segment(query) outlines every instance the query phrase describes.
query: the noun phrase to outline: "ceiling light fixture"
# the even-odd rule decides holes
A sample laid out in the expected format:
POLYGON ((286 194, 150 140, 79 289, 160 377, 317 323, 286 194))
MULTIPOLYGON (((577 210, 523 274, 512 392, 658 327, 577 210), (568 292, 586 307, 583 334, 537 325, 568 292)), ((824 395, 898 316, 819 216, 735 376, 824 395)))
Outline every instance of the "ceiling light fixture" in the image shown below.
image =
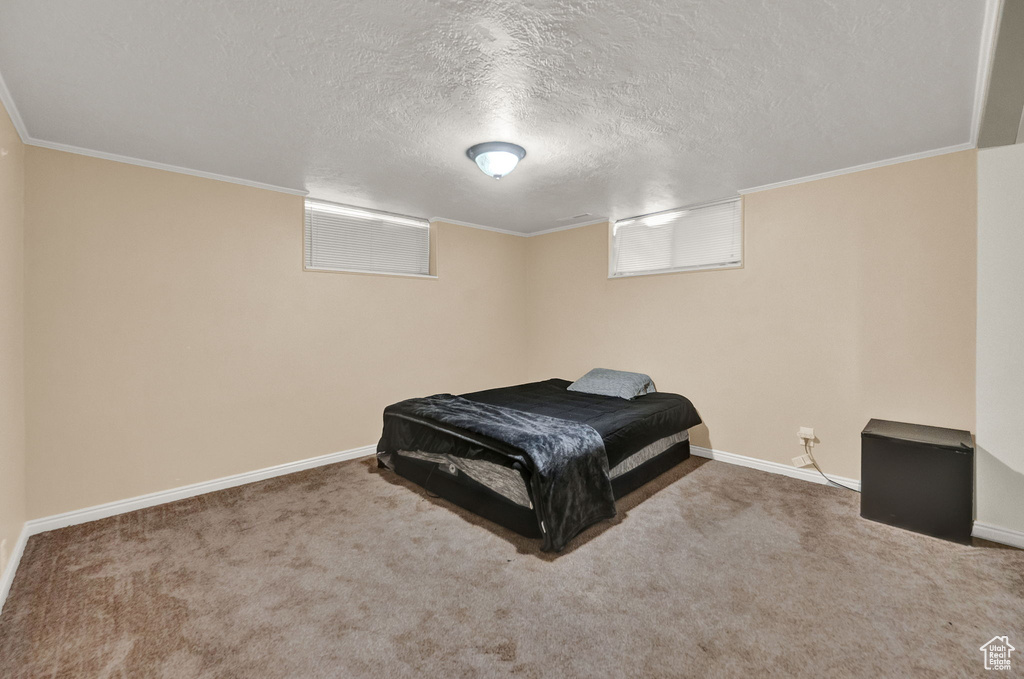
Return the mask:
POLYGON ((504 142, 485 142, 470 147, 466 152, 467 156, 477 164, 481 171, 495 179, 499 179, 508 174, 516 167, 519 161, 525 157, 526 153, 524 148, 515 144, 504 142))

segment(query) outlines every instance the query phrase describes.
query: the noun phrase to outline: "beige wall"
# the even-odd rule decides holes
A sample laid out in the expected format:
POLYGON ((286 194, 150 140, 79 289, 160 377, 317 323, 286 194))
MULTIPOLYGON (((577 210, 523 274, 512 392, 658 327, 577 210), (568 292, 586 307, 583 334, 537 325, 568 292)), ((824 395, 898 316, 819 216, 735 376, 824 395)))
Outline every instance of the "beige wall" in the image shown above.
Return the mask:
POLYGON ((383 406, 412 395, 463 391, 519 382, 525 358, 525 239, 447 224, 437 227, 438 280, 302 271, 302 198, 34 147, 27 151, 26 310, 29 516, 35 518, 377 442, 383 406))
POLYGON ((654 375, 661 389, 690 395, 708 424, 693 437, 696 444, 786 464, 801 452, 794 433, 800 425, 816 427, 819 459, 834 474, 859 478, 859 431, 871 416, 974 429, 976 153, 962 152, 750 195, 745 198, 746 266, 733 270, 607 280, 607 227, 597 225, 526 239, 445 224, 438 226, 438 280, 302 272, 301 198, 32 147, 27 151, 26 309, 29 515, 33 518, 374 443, 383 406, 411 395, 462 391, 554 376, 574 379, 595 365, 640 370, 654 375))
POLYGON ((1021 261, 1024 253, 1024 144, 981 150, 978 157, 978 224, 977 473, 977 519, 984 523, 1024 533, 1024 302, 1024 268, 1021 261))
POLYGON ((795 434, 799 426, 813 426, 820 441, 814 453, 828 472, 859 479, 859 433, 870 417, 974 429, 976 152, 965 151, 752 194, 745 197, 745 268, 608 280, 607 275, 607 225, 595 225, 529 239, 528 303, 530 310, 527 376, 576 378, 595 365, 652 374, 660 389, 689 395, 707 424, 693 439, 697 445, 786 464, 802 451, 795 434))
POLYGON ((0 572, 2 574, 26 519, 25 486, 25 416, 24 359, 24 147, 4 108, 0 104, 0 572))

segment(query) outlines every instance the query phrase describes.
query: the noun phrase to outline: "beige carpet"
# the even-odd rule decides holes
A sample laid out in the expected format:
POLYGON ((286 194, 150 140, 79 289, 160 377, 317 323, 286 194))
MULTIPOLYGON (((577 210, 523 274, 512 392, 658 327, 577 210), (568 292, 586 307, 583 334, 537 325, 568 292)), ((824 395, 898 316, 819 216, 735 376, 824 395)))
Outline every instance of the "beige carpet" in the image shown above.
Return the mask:
POLYGON ((854 493, 714 462, 693 459, 620 502, 620 517, 588 531, 557 559, 537 551, 537 544, 467 514, 361 459, 32 537, 0 620, 0 677, 410 677, 984 676, 980 646, 998 633, 1020 648, 1010 675, 1024 673, 1024 552, 986 543, 964 547, 862 520, 854 493))

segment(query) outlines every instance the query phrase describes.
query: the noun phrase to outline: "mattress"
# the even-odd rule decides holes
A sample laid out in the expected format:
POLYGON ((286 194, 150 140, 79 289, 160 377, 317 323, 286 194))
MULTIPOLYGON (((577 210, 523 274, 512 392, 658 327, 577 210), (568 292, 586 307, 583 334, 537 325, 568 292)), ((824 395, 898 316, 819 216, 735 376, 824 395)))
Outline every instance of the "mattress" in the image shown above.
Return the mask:
MULTIPOLYGON (((463 394, 462 399, 586 424, 596 430, 603 440, 610 469, 650 444, 700 424, 701 420, 691 402, 682 395, 667 393, 651 393, 629 400, 566 390, 571 382, 559 378, 544 381, 463 394)), ((467 458, 484 458, 496 463, 515 455, 516 451, 510 450, 499 441, 490 440, 459 428, 407 421, 391 421, 390 432, 396 445, 392 450, 412 450, 445 454, 467 458)))
MULTIPOLYGON (((482 485, 512 502, 523 507, 532 508, 527 486, 520 472, 508 466, 479 458, 466 458, 448 454, 414 450, 399 450, 396 454, 403 457, 417 459, 438 464, 438 473, 446 473, 456 475, 460 471, 482 485)), ((633 470, 677 444, 688 439, 688 431, 683 430, 659 439, 643 447, 622 460, 609 470, 609 477, 613 480, 633 470)))

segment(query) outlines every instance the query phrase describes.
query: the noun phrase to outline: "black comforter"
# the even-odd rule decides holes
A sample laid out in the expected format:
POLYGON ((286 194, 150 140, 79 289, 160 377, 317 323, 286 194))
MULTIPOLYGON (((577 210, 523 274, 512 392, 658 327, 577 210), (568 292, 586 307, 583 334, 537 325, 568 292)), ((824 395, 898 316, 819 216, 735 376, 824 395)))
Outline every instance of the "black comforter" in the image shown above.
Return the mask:
POLYGON ((416 450, 474 458, 482 458, 522 470, 531 490, 539 520, 545 528, 544 549, 561 550, 570 538, 592 522, 615 515, 613 504, 610 512, 602 493, 602 484, 593 480, 591 462, 553 461, 552 456, 592 457, 595 445, 603 444, 602 472, 606 480, 608 469, 649 444, 702 422, 688 399, 677 394, 653 393, 631 400, 567 391, 570 381, 555 379, 545 381, 466 394, 459 397, 444 395, 400 402, 385 409, 383 433, 377 454, 393 453, 399 450, 416 450), (577 444, 573 453, 566 445, 556 445, 546 452, 538 442, 560 437, 561 429, 574 432, 577 444), (560 473, 536 479, 538 469, 558 467, 560 473), (479 404, 479 417, 473 417, 473 404, 479 404), (529 441, 531 426, 539 438, 529 441), (557 427, 558 420, 577 427, 557 427), (503 418, 511 427, 502 427, 503 418))
POLYGON ((620 398, 568 391, 570 380, 550 379, 544 381, 464 394, 465 399, 568 420, 589 425, 599 433, 604 441, 609 467, 615 467, 619 462, 657 440, 700 424, 702 420, 687 397, 671 393, 651 393, 629 401, 620 398))
POLYGON ((386 449, 401 448, 396 433, 403 430, 397 423, 414 423, 422 426, 449 425, 510 446, 509 459, 527 469, 530 493, 543 537, 543 550, 561 551, 572 537, 592 523, 615 516, 616 510, 603 441, 595 429, 585 424, 472 401, 456 396, 444 394, 406 400, 385 409, 385 426, 380 447, 386 449))

